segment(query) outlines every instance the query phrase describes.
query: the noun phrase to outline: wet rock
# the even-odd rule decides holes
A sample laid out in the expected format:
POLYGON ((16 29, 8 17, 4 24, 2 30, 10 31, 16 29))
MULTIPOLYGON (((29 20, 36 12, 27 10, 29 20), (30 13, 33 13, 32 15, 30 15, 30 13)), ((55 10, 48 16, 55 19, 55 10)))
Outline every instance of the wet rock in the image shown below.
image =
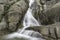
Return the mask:
POLYGON ((59 7, 60 3, 60 2, 58 3, 57 3, 54 5, 52 5, 54 6, 44 12, 40 14, 38 15, 40 15, 39 18, 42 25, 54 24, 52 23, 56 22, 60 22, 60 10, 59 12, 60 8, 60 5, 59 7))
POLYGON ((16 39, 21 40, 19 39, 24 40, 35 40, 33 39, 38 40, 46 40, 41 37, 39 32, 37 32, 30 30, 26 30, 21 34, 17 32, 9 34, 4 36, 3 38, 7 40, 7 39, 10 40, 18 40, 16 39), (26 34, 26 32, 27 32, 27 33, 26 34))
POLYGON ((47 19, 48 17, 49 19, 54 21, 55 22, 60 22, 60 13, 59 15, 60 11, 59 12, 60 8, 60 5, 59 7, 60 3, 60 2, 58 3, 48 10, 47 10, 45 14, 47 15, 47 19))
POLYGON ((2 19, 2 15, 4 14, 4 5, 0 4, 0 23, 2 19))
POLYGON ((17 0, 0 0, 0 4, 11 4, 17 2, 17 0))
POLYGON ((24 17, 26 10, 27 12, 28 6, 28 2, 24 0, 7 0, 9 1, 5 0, 4 1, 3 3, 3 0, 0 0, 1 4, 0 2, 0 36, 3 35, 8 34, 12 32, 17 31, 15 30, 19 27, 17 26, 22 27, 21 25, 22 21, 21 20, 23 19, 23 15, 24 17), (11 4, 13 5, 10 5, 11 4))
POLYGON ((2 30, 6 28, 6 23, 5 22, 1 22, 0 25, 0 30, 2 30))
POLYGON ((7 3, 7 0, 0 0, 0 3, 7 3))
POLYGON ((0 4, 0 14, 3 14, 4 10, 4 5, 0 4))
POLYGON ((40 38, 41 36, 39 32, 31 30, 25 30, 22 34, 28 35, 32 37, 40 38))
POLYGON ((21 23, 25 13, 26 13, 28 6, 28 5, 24 0, 20 0, 20 1, 11 6, 8 13, 8 16, 9 26, 10 24, 9 29, 10 27, 14 28, 13 26, 15 26, 16 29, 16 25, 18 27, 19 26, 20 26, 21 23), (14 24, 15 24, 15 25, 11 25, 11 23, 14 24))
POLYGON ((9 2, 6 4, 13 4, 21 0, 6 0, 9 2))
POLYGON ((60 22, 57 22, 51 25, 38 26, 32 27, 27 28, 26 30, 32 30, 37 31, 41 34, 43 38, 49 39, 53 40, 51 39, 55 40, 53 39, 59 39, 60 37, 60 30, 59 32, 60 28, 60 22))

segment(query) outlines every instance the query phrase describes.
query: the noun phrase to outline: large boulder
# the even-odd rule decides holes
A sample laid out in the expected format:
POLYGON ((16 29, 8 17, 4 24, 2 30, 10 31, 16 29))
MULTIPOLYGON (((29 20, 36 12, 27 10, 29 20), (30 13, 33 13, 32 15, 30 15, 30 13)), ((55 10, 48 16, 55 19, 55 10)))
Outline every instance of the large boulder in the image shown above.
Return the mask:
POLYGON ((39 14, 40 15, 39 18, 42 25, 54 24, 52 23, 56 22, 60 22, 60 10, 59 12, 60 8, 60 2, 57 3, 50 8, 48 9, 44 12, 39 14))
POLYGON ((47 25, 37 26, 30 27, 25 30, 32 30, 37 31, 41 34, 43 38, 45 38, 49 40, 50 38, 50 40, 54 39, 52 40, 57 39, 59 39, 60 37, 60 22, 57 22, 51 25, 47 25))
POLYGON ((17 2, 10 7, 8 14, 8 19, 9 25, 9 29, 13 31, 20 26, 21 28, 21 23, 24 16, 26 12, 28 7, 28 3, 27 3, 23 0, 21 0, 17 2), (15 28, 14 29, 14 30, 11 29, 15 28))
POLYGON ((0 5, 0 35, 2 35, 13 32, 14 31, 16 31, 19 26, 22 27, 21 25, 22 21, 23 18, 28 8, 28 1, 24 0, 10 0, 12 1, 8 0, 8 3, 6 4, 1 0, 0 2, 2 2, 0 5))

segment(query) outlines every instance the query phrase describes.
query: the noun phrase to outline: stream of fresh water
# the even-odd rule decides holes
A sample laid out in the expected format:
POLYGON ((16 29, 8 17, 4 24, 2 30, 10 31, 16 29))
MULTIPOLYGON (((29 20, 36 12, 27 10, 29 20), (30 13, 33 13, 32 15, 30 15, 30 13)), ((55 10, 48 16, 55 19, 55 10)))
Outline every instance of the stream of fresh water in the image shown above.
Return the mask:
POLYGON ((19 31, 21 32, 17 32, 4 36, 8 39, 15 38, 15 37, 19 38, 23 38, 26 39, 27 38, 29 40, 44 40, 41 38, 33 37, 31 36, 33 33, 34 37, 36 35, 40 35, 40 33, 30 30, 24 30, 27 28, 31 26, 40 26, 40 25, 36 19, 34 17, 32 11, 33 11, 31 7, 32 5, 35 1, 36 0, 29 0, 29 7, 24 17, 23 22, 23 28, 19 31))

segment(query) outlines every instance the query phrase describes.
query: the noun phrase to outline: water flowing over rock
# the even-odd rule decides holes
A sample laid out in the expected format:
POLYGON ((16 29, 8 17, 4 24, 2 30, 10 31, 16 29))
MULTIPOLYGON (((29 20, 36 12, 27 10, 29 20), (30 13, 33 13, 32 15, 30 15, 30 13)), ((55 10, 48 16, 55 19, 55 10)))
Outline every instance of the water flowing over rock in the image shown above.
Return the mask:
POLYGON ((42 37, 48 40, 52 40, 59 39, 60 37, 60 31, 59 33, 60 27, 60 22, 57 22, 51 25, 43 25, 39 27, 40 26, 36 27, 38 26, 33 27, 29 27, 25 30, 32 30, 37 31, 42 35, 44 35, 42 37))
POLYGON ((0 40, 60 40, 60 13, 59 15, 60 11, 60 0, 0 0, 0 40))
MULTIPOLYGON (((4 38, 6 37, 6 39, 15 38, 16 36, 18 39, 19 37, 25 38, 26 39, 26 38, 30 38, 28 40, 34 40, 35 39, 35 40, 44 40, 44 39, 40 38, 40 33, 32 31, 31 30, 29 31, 27 30, 27 31, 25 31, 26 28, 30 27, 30 26, 40 26, 40 24, 38 22, 34 17, 32 13, 33 10, 31 8, 32 5, 35 2, 35 0, 29 0, 29 7, 26 14, 25 15, 24 19, 23 19, 23 25, 24 26, 20 32, 18 32, 5 36, 4 38), (26 33, 27 32, 27 33, 26 33)), ((17 7, 15 6, 15 7, 17 7)), ((21 2, 20 3, 21 3, 21 2)))
POLYGON ((16 38, 21 38, 19 39, 24 38, 21 40, 26 40, 24 39, 29 40, 35 40, 33 39, 38 40, 45 40, 41 38, 40 37, 40 33, 30 30, 26 30, 21 34, 17 32, 16 34, 16 32, 5 36, 5 38, 9 39, 16 38), (26 34, 26 32, 27 32, 27 33, 26 34), (29 35, 29 36, 28 37, 28 35, 29 35))
POLYGON ((33 15, 32 11, 33 11, 31 7, 32 5, 35 1, 36 0, 29 0, 29 7, 26 14, 25 15, 24 19, 23 20, 23 26, 24 26, 21 32, 19 33, 22 33, 27 27, 34 26, 40 26, 40 25, 37 20, 33 17, 33 15))

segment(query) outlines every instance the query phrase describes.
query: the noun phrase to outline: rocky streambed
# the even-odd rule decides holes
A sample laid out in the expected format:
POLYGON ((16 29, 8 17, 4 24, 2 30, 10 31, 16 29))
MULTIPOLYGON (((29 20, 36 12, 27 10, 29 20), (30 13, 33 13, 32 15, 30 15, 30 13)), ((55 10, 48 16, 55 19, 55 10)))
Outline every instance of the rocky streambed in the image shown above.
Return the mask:
MULTIPOLYGON (((34 11, 35 13, 34 16, 36 19, 38 19, 39 22, 41 23, 41 26, 30 27, 26 28, 26 30, 32 30, 41 34, 41 35, 40 35, 42 39, 45 39, 45 40, 60 40, 60 2, 59 2, 60 0, 56 1, 56 0, 54 0, 53 1, 51 0, 49 1, 47 0, 45 1, 43 0, 46 3, 43 5, 41 3, 39 3, 39 0, 36 1, 38 2, 36 7, 37 7, 37 9, 36 10, 37 12, 34 11), (42 7, 44 7, 44 5, 46 5, 47 6, 47 9, 42 8, 42 7), (43 10, 43 13, 42 13, 42 10, 43 10), (52 3, 54 3, 52 4, 52 3), (37 10, 37 9, 39 9, 37 10), (46 4, 47 3, 47 4, 46 4), (41 6, 42 6, 42 7, 41 6), (40 9, 41 8, 41 9, 40 9), (44 9, 44 10, 43 9, 44 9), (36 13, 37 13, 37 14, 36 13), (35 14, 36 14, 36 15, 35 14)), ((11 33, 17 32, 18 29, 21 29, 23 26, 22 25, 23 18, 29 6, 28 5, 29 4, 29 1, 28 0, 0 0, 0 40, 24 40, 23 38, 20 39, 20 38, 14 38, 14 39, 4 39, 4 38, 2 38, 4 35, 11 34, 11 33)), ((28 39, 25 39, 25 40, 28 40, 28 39)), ((34 34, 34 32, 33 33, 34 34)), ((39 39, 40 40, 40 39, 39 39)))

